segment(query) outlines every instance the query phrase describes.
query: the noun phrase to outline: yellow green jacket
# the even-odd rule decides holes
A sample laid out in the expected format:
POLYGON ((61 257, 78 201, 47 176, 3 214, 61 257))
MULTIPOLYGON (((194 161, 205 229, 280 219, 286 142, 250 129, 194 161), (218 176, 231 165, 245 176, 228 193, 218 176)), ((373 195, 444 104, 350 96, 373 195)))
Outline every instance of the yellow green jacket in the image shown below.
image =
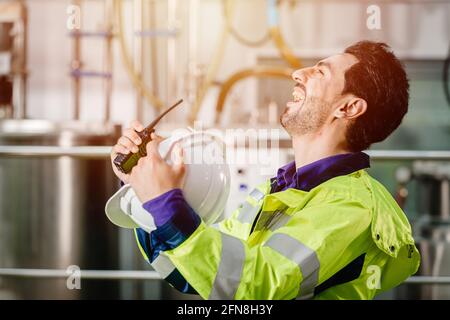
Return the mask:
MULTIPOLYGON (((417 271, 420 263, 420 256, 415 246, 407 218, 387 190, 364 170, 359 170, 350 174, 334 177, 324 182, 307 192, 292 188, 280 192, 270 193, 270 180, 251 192, 246 201, 231 217, 211 227, 200 221, 195 231, 174 248, 163 251, 151 262, 155 269, 165 278, 177 271, 203 299, 372 299, 378 294, 398 285, 417 271)), ((150 261, 142 241, 136 232, 138 243, 145 258, 150 261)))

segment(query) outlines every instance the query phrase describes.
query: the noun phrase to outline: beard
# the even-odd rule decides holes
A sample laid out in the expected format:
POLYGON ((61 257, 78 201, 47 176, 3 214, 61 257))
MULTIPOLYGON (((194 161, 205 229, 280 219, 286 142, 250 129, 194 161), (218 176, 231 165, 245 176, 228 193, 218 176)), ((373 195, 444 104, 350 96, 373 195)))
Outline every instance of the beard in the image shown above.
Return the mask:
POLYGON ((284 111, 280 118, 280 122, 290 136, 298 136, 317 132, 325 123, 332 105, 319 98, 313 97, 307 97, 302 106, 295 110, 288 108, 284 111))

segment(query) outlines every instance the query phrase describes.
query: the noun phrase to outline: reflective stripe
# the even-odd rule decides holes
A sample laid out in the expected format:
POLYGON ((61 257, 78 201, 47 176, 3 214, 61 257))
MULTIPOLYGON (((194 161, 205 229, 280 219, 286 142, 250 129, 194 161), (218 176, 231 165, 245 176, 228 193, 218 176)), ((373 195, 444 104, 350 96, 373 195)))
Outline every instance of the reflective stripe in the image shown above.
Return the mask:
POLYGON ((316 252, 312 250, 296 239, 286 234, 278 233, 274 233, 264 245, 269 247, 278 252, 287 258, 298 264, 304 278, 300 284, 300 298, 311 298, 313 295, 314 289, 317 285, 320 265, 316 252))
POLYGON ((245 258, 245 251, 244 244, 237 238, 221 233, 222 247, 220 260, 218 269, 209 298, 212 300, 227 299, 229 300, 233 299, 240 284, 242 271, 244 266, 245 258))
POLYGON ((255 188, 250 194, 250 196, 256 200, 257 202, 258 200, 258 202, 264 198, 264 193, 259 190, 260 189, 255 188))
POLYGON ((244 203, 241 209, 237 218, 241 223, 251 223, 256 215, 258 213, 261 206, 259 203, 264 197, 266 195, 258 189, 256 188, 250 193, 250 197, 252 197, 258 204, 254 206, 247 201, 245 202, 244 203))
POLYGON ((261 213, 257 223, 255 227, 255 231, 266 230, 270 230, 273 232, 278 229, 282 227, 289 221, 292 216, 286 214, 282 211, 270 212, 265 211, 261 213))
POLYGON ((251 223, 259 211, 260 207, 260 205, 254 206, 247 202, 245 202, 239 213, 238 217, 236 218, 242 223, 251 223))
POLYGON ((220 230, 220 223, 214 223, 216 224, 212 224, 211 227, 213 227, 215 229, 220 230))
POLYGON ((286 214, 282 212, 278 212, 276 217, 270 224, 268 228, 269 228, 272 232, 282 227, 290 220, 291 216, 286 214))
POLYGON ((168 276, 175 270, 175 266, 172 263, 169 258, 162 254, 159 254, 157 258, 151 263, 151 266, 158 272, 160 276, 164 279, 168 276))

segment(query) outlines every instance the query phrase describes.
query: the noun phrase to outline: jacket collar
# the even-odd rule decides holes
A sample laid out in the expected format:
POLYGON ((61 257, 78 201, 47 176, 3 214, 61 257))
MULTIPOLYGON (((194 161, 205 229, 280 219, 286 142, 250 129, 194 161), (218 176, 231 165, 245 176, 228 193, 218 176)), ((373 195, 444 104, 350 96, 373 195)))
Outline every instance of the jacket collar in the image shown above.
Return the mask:
POLYGON ((293 188, 304 191, 309 191, 312 189, 328 180, 338 176, 346 175, 356 171, 370 167, 370 158, 366 153, 360 152, 353 153, 349 153, 336 155, 324 158, 299 168, 296 170, 295 165, 295 161, 293 161, 284 166, 279 169, 275 178, 272 178, 272 192, 278 192, 289 188, 293 188))

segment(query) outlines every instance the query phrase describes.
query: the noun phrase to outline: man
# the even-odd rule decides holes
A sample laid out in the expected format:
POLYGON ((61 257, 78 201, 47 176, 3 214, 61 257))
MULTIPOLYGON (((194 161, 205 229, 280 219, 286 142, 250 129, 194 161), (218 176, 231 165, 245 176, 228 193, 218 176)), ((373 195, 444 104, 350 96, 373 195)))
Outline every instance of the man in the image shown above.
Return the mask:
MULTIPOLYGON (((384 187, 365 172, 370 165, 368 156, 363 151, 373 143, 384 140, 398 127, 407 111, 409 95, 408 79, 401 64, 386 44, 364 41, 348 47, 343 54, 334 55, 313 66, 295 71, 292 76, 295 82, 293 97, 281 117, 281 123, 292 138, 295 161, 280 168, 276 176, 250 193, 245 204, 228 219, 215 226, 206 226, 186 202, 180 189, 183 185, 184 167, 181 162, 171 167, 160 158, 157 149, 160 138, 148 144, 148 156, 141 159, 128 177, 115 170, 119 178, 130 183, 146 210, 152 213, 157 229, 149 234, 139 228, 135 231, 143 256, 152 264, 163 258, 172 267, 164 277, 181 292, 196 292, 206 299, 286 299, 303 298, 326 299, 371 299, 381 292, 396 286, 417 271, 420 260, 407 218, 384 187)), ((111 155, 113 160, 117 153, 136 152, 140 139, 135 132, 144 129, 136 122, 119 140, 111 155)))

